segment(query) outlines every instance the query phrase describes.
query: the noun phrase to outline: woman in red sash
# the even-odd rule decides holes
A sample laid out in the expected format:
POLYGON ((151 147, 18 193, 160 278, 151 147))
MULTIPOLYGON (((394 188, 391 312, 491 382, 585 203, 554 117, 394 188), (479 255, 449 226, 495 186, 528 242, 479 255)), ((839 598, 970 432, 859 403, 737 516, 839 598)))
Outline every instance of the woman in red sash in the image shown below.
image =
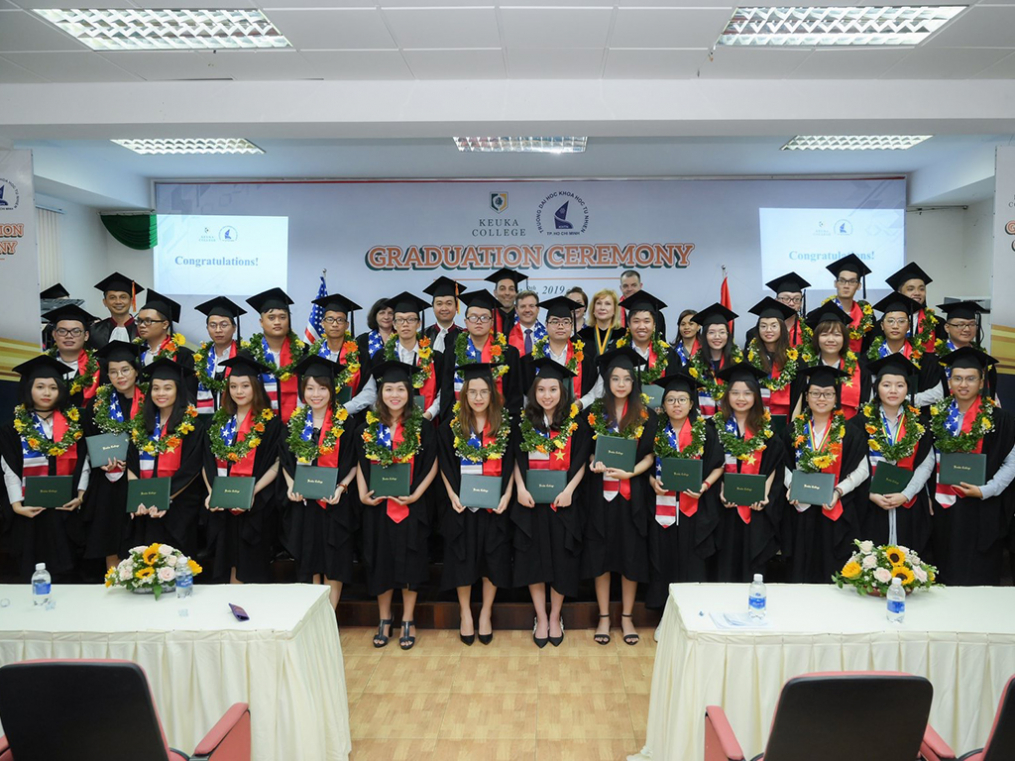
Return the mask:
MULTIPOLYGON (((847 373, 839 387, 841 409, 848 420, 854 417, 860 408, 871 396, 871 380, 866 368, 866 358, 858 355, 849 348, 849 316, 832 302, 827 302, 808 314, 806 323, 813 330, 810 342, 801 347, 802 362, 812 367, 822 365, 839 369, 847 373)), ((792 409, 796 414, 804 385, 802 373, 792 389, 792 409)))
POLYGON ((747 360, 766 375, 761 379, 762 397, 772 416, 788 417, 791 412, 791 385, 797 375, 799 364, 799 354, 797 349, 790 345, 786 320, 795 316, 795 310, 767 296, 751 308, 751 312, 758 316, 755 336, 747 343, 747 360))

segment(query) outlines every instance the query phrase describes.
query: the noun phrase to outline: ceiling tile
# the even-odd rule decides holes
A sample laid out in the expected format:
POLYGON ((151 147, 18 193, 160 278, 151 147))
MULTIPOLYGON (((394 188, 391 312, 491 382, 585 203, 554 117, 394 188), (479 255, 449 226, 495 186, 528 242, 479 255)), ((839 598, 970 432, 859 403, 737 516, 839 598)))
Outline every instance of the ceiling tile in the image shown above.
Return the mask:
MULTIPOLYGON (((11 4, 17 7, 28 9, 64 9, 79 8, 83 7, 82 0, 12 0, 11 4)), ((101 4, 101 8, 127 8, 136 7, 128 0, 109 0, 109 3, 104 0, 101 4)), ((83 5, 91 5, 87 3, 83 5)))
POLYGON ((991 66, 974 75, 973 78, 980 79, 1015 79, 1015 53, 1012 53, 991 66))
POLYGON ((5 58, 53 82, 105 82, 136 81, 141 78, 128 72, 96 53, 91 51, 65 53, 53 52, 38 52, 6 53, 5 58))
POLYGON ((512 49, 508 48, 508 76, 513 79, 593 79, 600 78, 605 50, 600 48, 590 49, 512 49))
POLYGON ((19 10, 1 10, 0 15, 0 51, 6 52, 23 51, 73 51, 88 50, 84 45, 31 12, 19 10))
POLYGON ((479 50, 403 50, 402 54, 416 79, 502 79, 506 77, 503 51, 499 48, 479 50))
POLYGON ((457 48, 492 48, 501 46, 495 8, 430 8, 424 9, 390 8, 383 11, 393 32, 398 45, 403 48, 421 49, 438 48, 442 49, 457 48))
POLYGON ((617 12, 616 22, 610 40, 610 47, 629 48, 708 48, 714 45, 728 23, 733 11, 732 7, 714 9, 636 8, 620 8, 617 12))
MULTIPOLYGON (((178 10, 193 9, 206 9, 210 8, 221 9, 243 9, 256 8, 257 4, 252 0, 133 0, 133 5, 139 8, 150 9, 174 9, 178 10)), ((105 0, 101 3, 105 7, 105 0)))
POLYGON ((968 9, 936 33, 926 44, 927 48, 948 47, 1002 47, 1015 48, 1015 36, 1011 33, 1015 26, 1015 5, 999 6, 985 6, 979 5, 968 9))
POLYGON ((536 8, 504 7, 499 10, 506 46, 516 48, 601 48, 606 46, 613 9, 609 8, 536 8))
POLYGON ((275 10, 270 13, 269 18, 295 48, 317 50, 346 50, 393 49, 397 47, 386 27, 379 9, 304 9, 300 10, 275 10))
POLYGON ((316 76, 327 79, 378 80, 411 79, 411 74, 399 51, 312 51, 300 53, 314 70, 316 76))
POLYGON ((610 79, 683 79, 696 77, 699 69, 707 61, 708 49, 661 50, 619 49, 612 48, 608 50, 604 77, 610 79))
POLYGON ((318 76, 310 65, 295 50, 255 50, 201 51, 194 53, 208 65, 209 76, 230 77, 239 81, 262 81, 295 80, 313 78, 318 76))
POLYGON ((95 53, 120 67, 148 81, 160 81, 216 78, 226 76, 212 67, 197 54, 191 51, 125 51, 115 52, 95 53))
POLYGON ((794 79, 863 79, 876 78, 910 54, 912 49, 894 50, 872 50, 868 49, 838 50, 820 49, 815 51, 787 76, 794 79))
POLYGON ((25 69, 0 56, 0 84, 43 83, 48 81, 25 69))
POLYGON ((787 77, 810 55, 810 50, 780 50, 740 47, 721 47, 716 49, 712 61, 705 60, 701 67, 701 78, 752 79, 782 78, 787 77))
POLYGON ((982 48, 918 48, 881 75, 880 79, 962 79, 972 77, 1012 53, 1010 49, 982 48))

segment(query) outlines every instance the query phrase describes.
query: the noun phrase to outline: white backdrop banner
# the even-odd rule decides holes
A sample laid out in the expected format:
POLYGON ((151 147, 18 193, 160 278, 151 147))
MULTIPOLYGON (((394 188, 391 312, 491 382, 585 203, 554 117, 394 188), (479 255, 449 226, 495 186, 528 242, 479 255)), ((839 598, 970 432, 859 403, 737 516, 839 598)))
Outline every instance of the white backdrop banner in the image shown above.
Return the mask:
POLYGON ((2 288, 4 313, 3 328, 0 332, 0 378, 9 380, 18 377, 9 370, 39 352, 41 332, 39 313, 39 274, 36 232, 36 214, 33 184, 32 154, 27 150, 0 150, 0 281, 6 285, 2 288))
POLYGON ((1009 407, 1015 397, 1015 351, 1015 302, 1011 297, 1011 283, 1015 281, 1015 147, 999 146, 996 150, 995 195, 995 210, 993 224, 993 240, 994 244, 991 303, 991 338, 989 352, 1001 362, 999 372, 1006 376, 1001 379, 1002 401, 1009 407))

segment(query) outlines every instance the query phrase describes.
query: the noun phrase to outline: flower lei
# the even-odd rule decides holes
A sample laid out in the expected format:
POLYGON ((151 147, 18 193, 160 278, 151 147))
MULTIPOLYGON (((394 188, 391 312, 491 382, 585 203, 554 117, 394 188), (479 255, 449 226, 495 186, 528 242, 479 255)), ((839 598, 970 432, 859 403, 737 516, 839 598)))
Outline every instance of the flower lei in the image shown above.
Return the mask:
MULTIPOLYGON (((843 379, 843 384, 851 387, 853 381, 853 377, 858 364, 858 357, 852 350, 848 350, 843 365, 842 370, 850 376, 843 379)), ((801 347, 801 357, 803 362, 810 367, 816 366, 821 360, 820 351, 816 352, 809 343, 801 347)))
POLYGON ((137 414, 130 422, 130 434, 132 442, 139 450, 151 455, 156 456, 173 451, 181 444, 184 437, 195 429, 192 420, 198 416, 197 408, 193 405, 187 405, 183 418, 175 430, 168 436, 152 441, 144 426, 144 415, 137 414))
MULTIPOLYGON (((98 361, 95 356, 95 352, 87 348, 83 348, 86 355, 86 363, 84 371, 76 373, 69 385, 69 393, 73 395, 81 392, 92 384, 98 369, 98 361)), ((56 347, 47 350, 46 354, 55 358, 59 355, 56 347)))
MULTIPOLYGON (((935 342, 935 354, 942 356, 956 349, 949 349, 947 344, 950 339, 944 339, 938 338, 935 342)), ((982 345, 978 341, 974 341, 969 345, 973 348, 979 351, 983 351, 982 345)))
POLYGON ((766 449, 768 440, 774 435, 771 426, 771 414, 766 410, 763 417, 763 425, 761 431, 749 440, 745 440, 734 433, 726 429, 726 420, 718 409, 712 419, 725 452, 742 461, 753 461, 754 455, 766 449))
POLYGON ((378 443, 380 419, 374 412, 368 411, 366 416, 367 426, 362 435, 364 446, 365 455, 368 460, 378 463, 385 467, 393 464, 396 460, 403 461, 413 457, 421 449, 421 430, 423 418, 423 413, 414 405, 410 405, 411 407, 404 419, 404 427, 403 440, 397 447, 390 448, 378 443))
MULTIPOLYGON (((851 340, 860 340, 869 332, 874 328, 874 317, 872 305, 861 299, 859 299, 854 301, 861 306, 861 318, 859 324, 854 328, 850 323, 849 330, 849 335, 851 340)), ((824 304, 833 301, 838 297, 827 297, 821 302, 824 304)))
MULTIPOLYGON (((882 358, 881 351, 882 347, 886 346, 887 340, 884 336, 878 336, 872 343, 867 352, 867 358, 872 361, 876 361, 882 358)), ((910 361, 920 370, 920 360, 924 354, 923 343, 916 344, 910 341, 911 351, 910 361)), ((890 353, 884 356, 890 356, 890 353)))
MULTIPOLYGON (((152 362, 162 359, 174 359, 179 348, 185 344, 185 338, 183 334, 177 332, 168 337, 154 353, 152 362)), ((138 337, 133 339, 132 343, 142 347, 147 344, 146 339, 138 337)))
POLYGON ((846 429, 846 420, 843 412, 840 408, 834 412, 829 423, 829 429, 824 448, 819 451, 813 450, 808 442, 810 438, 806 431, 809 421, 809 417, 803 414, 795 416, 793 423, 793 446, 801 454, 796 467, 805 473, 816 473, 833 465, 838 458, 842 451, 842 442, 846 429))
POLYGON ((579 411, 577 405, 573 403, 570 408, 568 417, 562 423, 559 431, 556 435, 549 437, 545 436, 537 430, 529 419, 523 415, 521 420, 520 429, 522 438, 521 445, 521 450, 527 453, 538 452, 545 454, 552 450, 561 450, 565 448, 568 440, 578 427, 576 420, 579 411))
MULTIPOLYGON (((209 430, 210 448, 213 455, 216 459, 237 463, 245 457, 261 443, 261 438, 257 435, 247 435, 243 441, 236 441, 231 445, 227 445, 223 440, 220 434, 221 430, 232 416, 224 408, 220 408, 213 416, 209 430)), ((262 410, 257 419, 251 426, 251 433, 260 434, 264 432, 266 423, 274 417, 275 413, 269 407, 262 410)))
MULTIPOLYGON (((640 370, 641 384, 652 384, 665 374, 668 361, 668 352, 671 345, 658 336, 658 332, 654 332, 651 341, 651 348, 656 357, 656 365, 653 369, 646 366, 640 370)), ((629 332, 615 343, 618 348, 631 344, 631 336, 629 332)))
POLYGON ((253 334, 248 340, 241 342, 241 347, 250 353, 254 360, 269 367, 281 383, 292 378, 295 366, 304 358, 306 350, 306 344, 300 340, 294 332, 290 331, 286 338, 289 343, 291 357, 288 365, 280 366, 273 362, 267 361, 264 350, 263 333, 253 334))
POLYGON ((297 409, 291 417, 288 425, 289 430, 286 442, 290 452, 295 456, 298 463, 309 464, 321 456, 333 452, 338 441, 344 432, 344 424, 348 417, 348 413, 342 404, 333 404, 331 415, 331 427, 325 435, 323 441, 318 444, 312 437, 309 441, 303 437, 308 415, 312 414, 311 408, 307 406, 297 409))
POLYGON ((455 415, 451 423, 451 428, 454 438, 454 446, 456 454, 460 457, 474 463, 481 463, 487 460, 501 460, 505 451, 510 435, 510 418, 505 409, 502 413, 502 422, 495 439, 490 444, 478 447, 469 444, 469 436, 465 435, 462 429, 460 415, 460 402, 455 402, 453 409, 455 415))
POLYGON ((642 408, 640 419, 628 424, 622 431, 616 432, 610 430, 607 424, 605 406, 601 398, 592 403, 588 417, 588 422, 594 431, 592 439, 597 439, 599 435, 610 436, 617 436, 628 439, 636 438, 640 439, 644 430, 644 422, 648 417, 648 409, 642 408))
MULTIPOLYGON (((708 395, 715 401, 721 399, 725 392, 725 386, 715 376, 710 365, 702 359, 702 351, 693 355, 688 366, 688 373, 694 378, 703 384, 708 395)), ((732 363, 740 363, 743 359, 743 352, 734 344, 732 348, 732 363)))
POLYGON ((58 443, 38 432, 35 426, 32 413, 27 410, 24 405, 19 405, 15 408, 14 427, 19 435, 24 435, 27 430, 32 432, 26 439, 26 443, 31 451, 54 457, 62 455, 70 449, 83 435, 80 422, 80 409, 71 406, 62 412, 69 423, 67 429, 58 443))
MULTIPOLYGON (((429 375, 433 364, 433 352, 430 339, 419 333, 417 337, 417 352, 419 363, 412 377, 412 384, 414 389, 421 389, 429 375)), ((397 346, 399 339, 398 335, 392 335, 384 345, 384 359, 390 361, 398 361, 397 346)))
MULTIPOLYGON (((359 346, 350 333, 346 331, 342 348, 345 353, 343 368, 336 376, 335 389, 343 389, 360 369, 361 365, 359 357, 359 346)), ((327 337, 322 337, 314 342, 307 351, 307 355, 322 355, 321 351, 326 345, 327 337)))
POLYGON ((691 439, 687 446, 679 449, 672 446, 669 442, 668 436, 665 435, 665 425, 656 435, 654 445, 655 455, 660 458, 671 458, 690 459, 699 457, 703 454, 706 433, 704 416, 700 416, 692 423, 691 432, 691 439))
MULTIPOLYGON (((777 379, 770 377, 760 379, 760 385, 773 392, 780 391, 790 385, 797 375, 799 364, 799 352, 796 348, 792 347, 786 351, 786 363, 780 370, 780 375, 777 379)), ((754 367, 761 370, 761 356, 762 344, 758 338, 753 338, 747 348, 747 360, 754 367)))
POLYGON ((913 345, 923 347, 936 335, 936 327, 939 321, 933 308, 925 305, 923 308, 924 313, 923 326, 920 330, 913 335, 912 340, 913 345))
POLYGON ((195 369, 198 380, 202 387, 216 394, 220 393, 225 390, 227 383, 227 378, 217 379, 208 374, 206 358, 209 348, 214 346, 213 342, 209 341, 201 344, 198 351, 194 355, 193 359, 195 364, 195 369))
MULTIPOLYGON (((492 373, 495 378, 505 375, 509 370, 503 355, 507 342, 506 336, 502 333, 494 333, 488 338, 494 343, 491 347, 491 355, 492 373)), ((455 347, 456 367, 461 367, 478 361, 467 356, 467 343, 469 339, 469 334, 463 330, 456 338, 455 347)))
MULTIPOLYGON (((584 342, 578 339, 573 339, 573 356, 566 362, 565 368, 577 376, 579 364, 584 360, 584 342)), ((549 338, 545 337, 536 341, 533 345, 531 354, 534 359, 540 359, 548 356, 549 338)))
MULTIPOLYGON (((117 421, 111 418, 109 414, 112 394, 114 390, 111 384, 104 384, 97 389, 95 397, 93 416, 96 427, 105 434, 128 434, 134 421, 130 420, 117 421)), ((140 389, 135 385, 135 393, 141 393, 140 389)), ((138 416, 140 416, 143 400, 138 410, 138 416)))
POLYGON ((892 443, 880 422, 881 406, 868 403, 861 408, 867 421, 864 427, 869 436, 868 443, 870 450, 878 452, 887 460, 897 462, 912 455, 925 431, 924 427, 919 420, 919 410, 915 407, 908 405, 903 406, 903 423, 906 433, 900 441, 892 443))
POLYGON ((969 432, 952 435, 945 426, 950 407, 954 400, 954 396, 949 396, 937 405, 931 406, 931 431, 935 438, 935 446, 943 453, 967 453, 971 451, 982 437, 993 428, 993 422, 994 402, 988 397, 981 398, 981 407, 969 432))

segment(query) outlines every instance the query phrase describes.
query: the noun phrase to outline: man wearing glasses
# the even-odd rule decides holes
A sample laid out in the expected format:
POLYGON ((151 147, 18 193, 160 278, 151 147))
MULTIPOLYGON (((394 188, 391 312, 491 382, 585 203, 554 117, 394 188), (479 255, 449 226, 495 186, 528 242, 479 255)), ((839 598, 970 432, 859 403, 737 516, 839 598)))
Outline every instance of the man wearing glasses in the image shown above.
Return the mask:
POLYGON ((353 316, 354 312, 361 309, 360 305, 337 293, 316 299, 312 303, 323 310, 322 325, 324 336, 313 344, 308 352, 345 366, 337 377, 336 388, 337 398, 351 416, 370 408, 376 399, 376 385, 368 371, 364 371, 361 365, 366 353, 360 354, 360 346, 355 339, 353 316))
POLYGON ((201 344, 199 351, 194 355, 195 367, 199 382, 196 401, 198 412, 202 414, 212 414, 218 409, 221 393, 225 387, 227 370, 220 362, 236 357, 239 326, 239 317, 247 311, 226 297, 217 296, 194 308, 206 316, 206 327, 210 340, 201 344))
POLYGON ((915 329, 912 335, 913 343, 926 353, 935 353, 937 341, 945 336, 939 319, 932 308, 927 305, 927 286, 933 281, 921 267, 914 263, 909 263, 886 279, 886 283, 894 290, 919 304, 915 329))
POLYGON ((836 276, 835 284, 836 296, 830 299, 850 317, 850 349, 859 356, 869 342, 869 335, 874 327, 873 308, 867 301, 854 298, 861 285, 863 277, 872 271, 854 254, 848 254, 825 268, 836 276))
MULTIPOLYGON (((810 330, 798 316, 804 313, 804 290, 811 284, 795 272, 790 272, 766 283, 766 287, 775 292, 777 301, 793 309, 795 314, 785 320, 790 347, 798 347, 809 341, 810 330)), ((745 345, 749 345, 751 341, 757 334, 756 327, 748 329, 745 345)))
POLYGON ((595 352, 586 353, 584 343, 575 335, 576 313, 581 304, 566 296, 556 296, 542 303, 546 311, 546 337, 535 342, 531 351, 522 359, 523 389, 530 389, 535 377, 534 361, 544 358, 548 358, 567 368, 574 375, 572 379, 574 398, 580 409, 588 409, 595 399, 603 397, 604 385, 601 375, 595 371, 595 352))
POLYGON ((418 368, 412 379, 414 402, 424 410, 424 419, 433 420, 441 409, 441 394, 438 381, 442 376, 443 354, 434 351, 429 340, 421 331, 421 314, 430 306, 426 301, 408 292, 403 292, 387 302, 386 306, 394 311, 394 334, 384 346, 384 361, 393 360, 418 368))
MULTIPOLYGON (((946 314, 944 329, 947 337, 938 343, 937 350, 938 357, 966 347, 982 351, 981 340, 982 338, 979 315, 990 312, 974 300, 962 300, 938 305, 938 309, 946 314)), ((997 387, 997 368, 991 364, 986 371, 986 386, 988 395, 993 397, 997 387)), ((946 385, 951 375, 951 367, 945 366, 943 383, 946 385)))
POLYGON ((94 396, 98 383, 98 363, 93 351, 85 347, 90 335, 87 326, 94 322, 95 317, 76 305, 66 305, 46 313, 42 317, 50 323, 55 346, 46 352, 67 367, 64 377, 71 394, 71 404, 80 406, 94 396))

